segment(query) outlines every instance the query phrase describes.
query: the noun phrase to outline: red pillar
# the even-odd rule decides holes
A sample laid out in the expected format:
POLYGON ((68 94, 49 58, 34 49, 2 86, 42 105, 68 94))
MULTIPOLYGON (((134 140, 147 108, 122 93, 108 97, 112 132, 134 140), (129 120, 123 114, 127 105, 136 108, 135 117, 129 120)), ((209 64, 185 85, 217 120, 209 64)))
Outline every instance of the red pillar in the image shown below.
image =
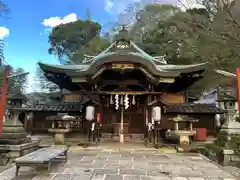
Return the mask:
POLYGON ((4 69, 3 79, 1 91, 0 107, 0 135, 2 135, 2 126, 4 114, 6 99, 8 84, 8 77, 11 69, 9 68, 11 67, 6 67, 5 71, 4 69))
POLYGON ((237 68, 236 77, 237 75, 237 90, 238 104, 238 111, 240 114, 240 68, 237 68))

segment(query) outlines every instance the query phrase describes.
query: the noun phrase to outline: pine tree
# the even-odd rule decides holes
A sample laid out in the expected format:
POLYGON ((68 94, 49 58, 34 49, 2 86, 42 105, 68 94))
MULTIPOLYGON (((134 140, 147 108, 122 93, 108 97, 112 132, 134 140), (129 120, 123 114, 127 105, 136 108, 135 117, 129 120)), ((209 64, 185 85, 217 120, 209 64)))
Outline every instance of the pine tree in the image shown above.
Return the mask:
POLYGON ((86 8, 86 13, 85 11, 86 15, 86 20, 91 21, 92 19, 92 14, 90 8, 86 8))
POLYGON ((35 81, 34 88, 37 90, 35 91, 42 92, 53 92, 59 89, 57 85, 53 83, 48 80, 47 79, 44 74, 44 73, 39 66, 40 65, 37 65, 36 72, 34 80, 35 81))

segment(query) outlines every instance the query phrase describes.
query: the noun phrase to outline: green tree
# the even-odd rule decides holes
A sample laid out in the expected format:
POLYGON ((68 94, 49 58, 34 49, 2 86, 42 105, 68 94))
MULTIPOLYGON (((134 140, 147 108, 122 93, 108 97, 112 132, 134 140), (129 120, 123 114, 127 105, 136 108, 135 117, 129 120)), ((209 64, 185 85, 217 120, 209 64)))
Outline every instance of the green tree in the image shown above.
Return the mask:
POLYGON ((34 79, 34 87, 37 92, 53 92, 60 89, 59 88, 59 87, 53 83, 48 80, 44 74, 44 73, 41 69, 37 63, 36 69, 36 73, 34 79))
POLYGON ((56 54, 60 59, 62 58, 66 58, 68 62, 68 60, 76 60, 73 62, 77 64, 83 60, 83 59, 86 46, 92 41, 95 37, 100 35, 101 28, 100 24, 93 22, 89 20, 83 21, 85 20, 78 20, 78 21, 58 26, 53 29, 52 32, 49 37, 49 42, 51 46, 49 49, 49 53, 52 54, 56 54))
POLYGON ((91 21, 92 19, 92 14, 90 9, 88 7, 86 10, 86 20, 91 21))
MULTIPOLYGON (((27 89, 28 81, 26 74, 24 77, 24 75, 22 76, 18 76, 11 78, 8 79, 8 87, 7 92, 9 93, 16 92, 20 92, 25 93, 26 87, 27 89)), ((23 73, 24 73, 24 70, 21 68, 14 69, 12 68, 11 72, 10 70, 10 75, 18 74, 23 73)), ((4 72, 4 66, 2 66, 2 68, 0 70, 0 77, 2 77, 0 80, 0 86, 2 86, 3 76, 4 72)))
MULTIPOLYGON (((189 9, 185 12, 183 12, 178 8, 167 5, 168 9, 166 8, 160 9, 166 5, 151 5, 144 8, 138 13, 138 18, 132 26, 131 31, 134 41, 138 43, 143 50, 152 55, 165 56, 168 62, 172 64, 189 64, 205 62, 209 62, 209 66, 206 76, 216 77, 214 69, 221 69, 233 72, 239 65, 239 40, 240 28, 238 20, 239 14, 237 17, 238 2, 234 4, 224 6, 224 8, 215 7, 213 3, 210 2, 206 4, 206 8, 195 9, 189 9)), ((206 77, 204 80, 196 84, 193 88, 201 91, 210 84, 211 84, 206 77)))

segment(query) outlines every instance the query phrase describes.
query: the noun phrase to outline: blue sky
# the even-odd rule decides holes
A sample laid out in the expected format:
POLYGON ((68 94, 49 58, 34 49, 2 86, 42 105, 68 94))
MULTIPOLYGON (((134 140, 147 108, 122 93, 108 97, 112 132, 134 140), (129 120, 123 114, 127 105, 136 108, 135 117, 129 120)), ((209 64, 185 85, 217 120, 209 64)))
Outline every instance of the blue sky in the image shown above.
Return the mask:
MULTIPOLYGON (((6 61, 14 67, 21 67, 26 71, 31 73, 29 77, 31 85, 36 67, 36 63, 39 61, 57 65, 58 61, 55 57, 48 54, 48 47, 49 49, 48 38, 49 32, 51 28, 59 24, 74 21, 78 18, 85 18, 86 8, 90 8, 94 20, 105 26, 110 22, 114 22, 116 18, 116 14, 124 9, 128 3, 142 0, 43 0, 39 1, 33 0, 4 0, 10 10, 7 16, 0 19, 0 38, 5 40, 5 55, 6 61)), ((144 0, 148 2, 152 0, 144 0)), ((32 88, 30 84, 30 88, 28 91, 32 88)), ((168 0, 172 2, 173 0, 168 0)))
POLYGON ((7 16, 0 20, 0 26, 5 28, 1 30, 3 35, 7 33, 5 30, 6 27, 9 31, 9 34, 4 38, 5 42, 5 57, 7 62, 15 67, 20 67, 31 73, 30 78, 34 76, 37 61, 41 61, 54 64, 59 63, 55 57, 48 54, 48 50, 49 46, 48 41, 49 30, 55 23, 60 21, 70 14, 70 17, 69 21, 74 21, 71 17, 84 18, 86 8, 90 8, 93 15, 93 19, 103 24, 114 19, 114 17, 112 14, 105 10, 106 3, 102 0, 88 1, 80 0, 43 0, 39 1, 27 0, 22 1, 16 0, 5 0, 5 3, 9 6, 10 11, 7 16), (44 26, 43 21, 45 21, 48 26, 44 26))

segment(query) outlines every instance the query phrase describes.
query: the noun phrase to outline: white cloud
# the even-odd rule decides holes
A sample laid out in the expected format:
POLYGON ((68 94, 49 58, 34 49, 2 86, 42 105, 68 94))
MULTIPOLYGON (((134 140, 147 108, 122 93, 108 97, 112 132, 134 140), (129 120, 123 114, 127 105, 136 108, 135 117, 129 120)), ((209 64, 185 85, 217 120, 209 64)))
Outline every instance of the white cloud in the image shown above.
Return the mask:
POLYGON ((204 6, 199 3, 199 0, 177 0, 177 5, 181 7, 182 9, 191 8, 203 8, 204 6))
POLYGON ((104 0, 105 5, 104 9, 109 13, 114 14, 122 13, 120 12, 124 11, 125 8, 130 4, 140 2, 149 1, 151 0, 104 0))
POLYGON ((49 28, 53 28, 57 26, 62 24, 66 24, 72 22, 74 22, 78 20, 77 15, 74 13, 70 13, 72 14, 69 14, 63 17, 55 16, 57 17, 51 17, 43 20, 42 24, 46 27, 49 28))
POLYGON ((8 31, 10 30, 5 27, 0 27, 0 39, 4 39, 2 38, 9 36, 10 31, 8 31))
POLYGON ((105 11, 109 12, 110 14, 112 9, 114 5, 114 3, 110 0, 105 0, 104 2, 105 4, 105 8, 104 6, 105 11))

